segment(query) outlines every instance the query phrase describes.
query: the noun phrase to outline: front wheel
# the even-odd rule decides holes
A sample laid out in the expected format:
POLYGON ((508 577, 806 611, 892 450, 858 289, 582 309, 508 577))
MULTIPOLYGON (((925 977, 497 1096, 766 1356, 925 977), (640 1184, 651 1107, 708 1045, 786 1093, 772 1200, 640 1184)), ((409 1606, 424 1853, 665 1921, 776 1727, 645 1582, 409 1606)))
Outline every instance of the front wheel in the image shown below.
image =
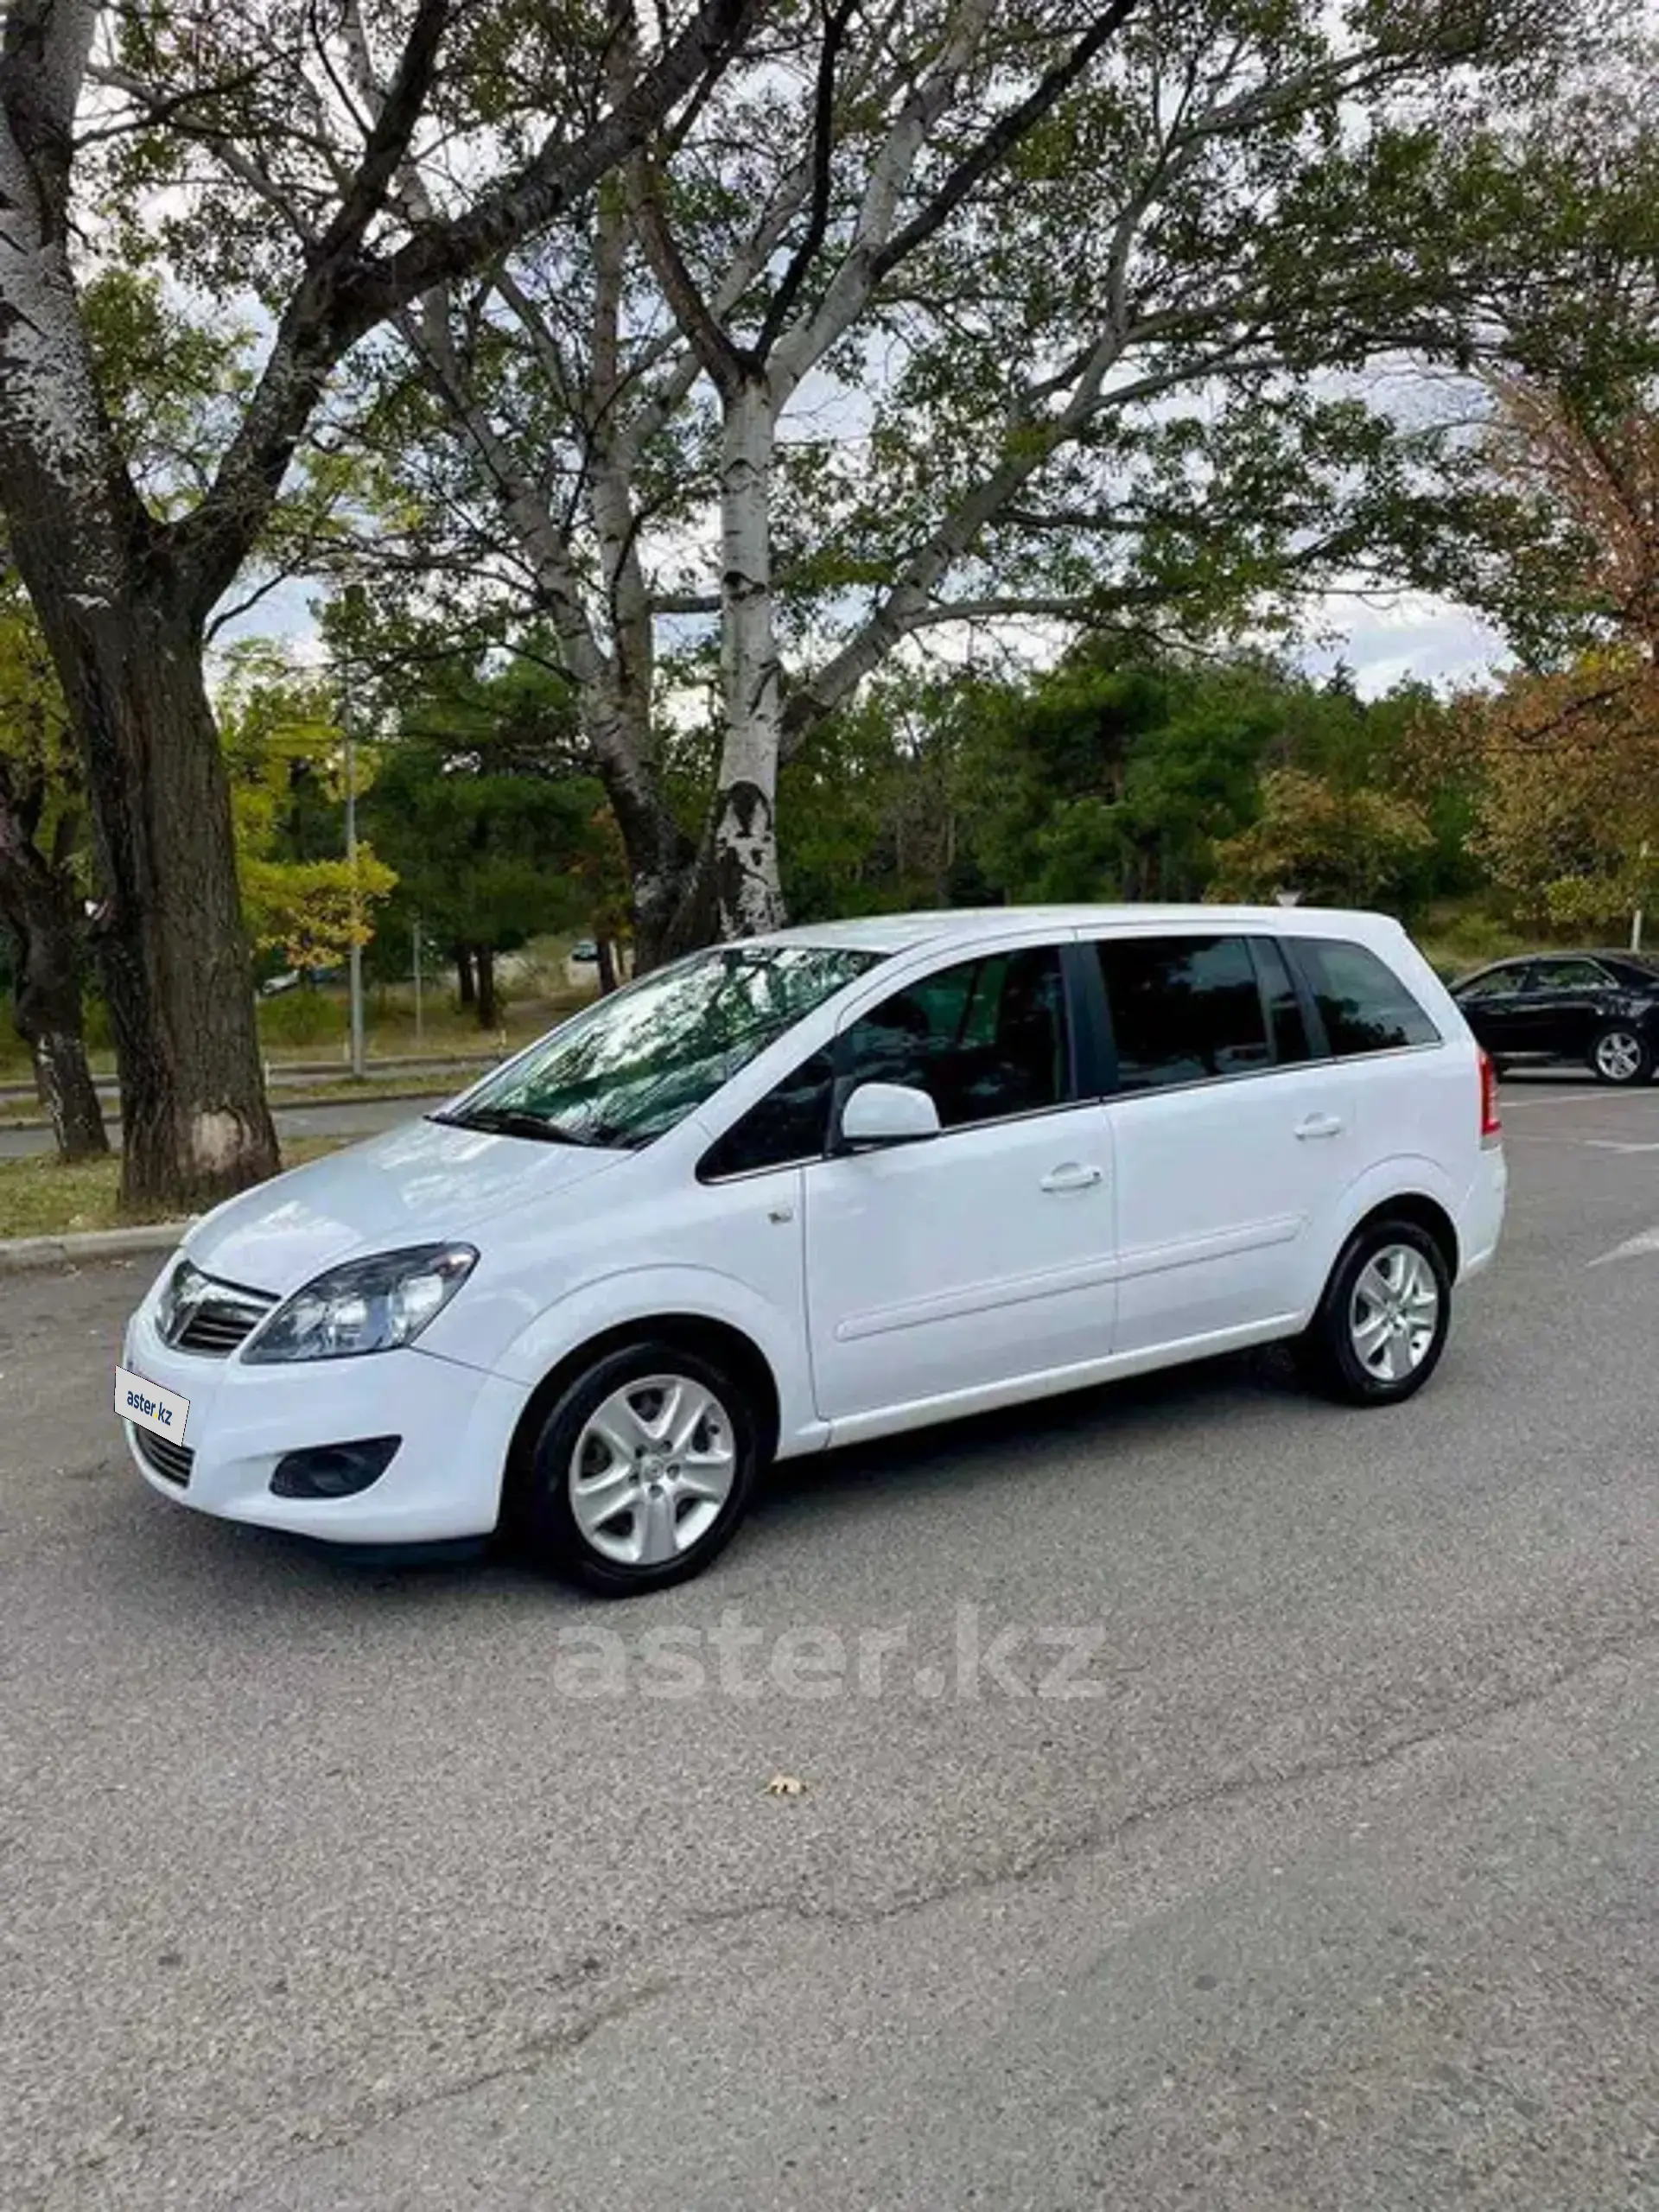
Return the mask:
POLYGON ((760 1425, 741 1383, 710 1359, 671 1344, 644 1340, 604 1355, 568 1386, 549 1411, 512 1485, 510 1525, 538 1560, 604 1594, 624 1597, 667 1586, 701 1573, 728 1543, 747 1508, 758 1471, 760 1425))
POLYGON ((1647 1081, 1654 1071, 1654 1059, 1651 1048, 1641 1033, 1626 1023, 1612 1023, 1602 1029, 1592 1042, 1589 1057, 1589 1068, 1599 1082, 1612 1085, 1635 1085, 1647 1081))
POLYGON ((1437 1241, 1415 1222, 1401 1219, 1370 1223, 1355 1232, 1335 1264, 1318 1309, 1299 1345, 1305 1368, 1316 1386, 1342 1402, 1370 1407, 1400 1402, 1424 1386, 1441 1357, 1449 1325, 1452 1284, 1447 1262, 1437 1241))

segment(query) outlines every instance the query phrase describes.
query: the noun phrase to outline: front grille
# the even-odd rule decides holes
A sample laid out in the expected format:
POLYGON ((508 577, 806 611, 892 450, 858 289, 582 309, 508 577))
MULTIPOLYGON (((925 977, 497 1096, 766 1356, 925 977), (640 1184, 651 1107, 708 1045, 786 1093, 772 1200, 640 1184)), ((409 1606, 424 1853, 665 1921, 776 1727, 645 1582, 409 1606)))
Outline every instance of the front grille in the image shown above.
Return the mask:
POLYGON ((194 1462, 194 1451, 189 1447, 134 1425, 132 1433, 140 1454, 155 1472, 181 1487, 188 1487, 194 1462))
POLYGON ((257 1305, 239 1300, 236 1302, 214 1300, 199 1306, 188 1315, 179 1335, 173 1340, 178 1348, 225 1357, 239 1345, 270 1310, 275 1300, 266 1300, 257 1305))
POLYGON ((175 1348, 225 1358, 244 1341, 278 1301, 272 1294, 203 1276, 192 1268, 185 1277, 184 1294, 179 1298, 164 1297, 160 1319, 162 1339, 175 1348))

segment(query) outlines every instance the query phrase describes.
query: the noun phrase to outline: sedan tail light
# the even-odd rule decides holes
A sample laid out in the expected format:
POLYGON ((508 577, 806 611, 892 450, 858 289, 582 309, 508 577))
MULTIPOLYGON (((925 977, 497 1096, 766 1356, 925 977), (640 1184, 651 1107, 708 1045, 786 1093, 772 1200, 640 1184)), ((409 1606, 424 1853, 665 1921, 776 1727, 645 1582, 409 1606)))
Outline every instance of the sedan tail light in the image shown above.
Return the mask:
POLYGON ((1497 1071, 1491 1055, 1483 1049, 1479 1052, 1480 1095, 1480 1136, 1483 1145, 1491 1146, 1501 1141, 1502 1124, 1498 1106, 1497 1071))

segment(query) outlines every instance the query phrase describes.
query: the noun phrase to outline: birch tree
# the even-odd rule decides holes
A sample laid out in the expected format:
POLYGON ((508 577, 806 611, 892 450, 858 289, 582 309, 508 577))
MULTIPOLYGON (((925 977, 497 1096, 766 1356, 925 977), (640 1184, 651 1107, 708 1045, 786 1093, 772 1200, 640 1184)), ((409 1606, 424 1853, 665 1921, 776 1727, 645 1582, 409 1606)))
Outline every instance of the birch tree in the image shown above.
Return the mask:
POLYGON ((334 0, 330 6, 208 0, 117 9, 93 0, 4 0, 0 41, 0 494, 11 546, 54 658, 86 772, 104 919, 99 950, 119 1061, 127 1201, 183 1207, 212 1200, 275 1168, 276 1147, 262 1088, 224 764, 203 683, 203 629, 255 550, 294 454, 339 364, 365 335, 432 287, 469 272, 555 219, 682 107, 703 97, 755 11, 753 0, 693 0, 652 15, 658 35, 610 99, 603 61, 631 8, 516 5, 486 15, 455 0, 334 0), (161 512, 145 498, 97 369, 82 308, 81 285, 100 239, 116 251, 169 251, 179 278, 258 304, 271 332, 261 369, 245 393, 228 396, 224 440, 207 487, 182 509, 161 512), (414 218, 397 184, 416 146, 444 149, 429 214, 414 218), (352 95, 356 56, 366 54, 386 90, 371 113, 352 95))
MULTIPOLYGON (((1105 8, 951 0, 887 7, 823 0, 759 44, 685 127, 652 137, 573 225, 506 258, 485 286, 431 292, 400 326, 419 384, 365 399, 365 429, 426 517, 429 557, 454 574, 452 603, 502 599, 551 621, 632 859, 641 959, 779 918, 775 815, 779 765, 899 649, 1020 621, 1066 627, 1266 618, 1325 584, 1408 561, 1446 519, 1417 473, 1434 434, 1402 422, 1361 380, 1403 353, 1460 358, 1477 313, 1476 262, 1446 219, 1447 130, 1478 86, 1531 90, 1571 47, 1574 25, 1541 4, 1245 7, 1218 0, 1124 0, 1105 8), (706 791, 689 816, 671 800, 697 646, 716 659, 717 722, 706 791)), ((624 42, 611 59, 620 83, 634 67, 624 42)))

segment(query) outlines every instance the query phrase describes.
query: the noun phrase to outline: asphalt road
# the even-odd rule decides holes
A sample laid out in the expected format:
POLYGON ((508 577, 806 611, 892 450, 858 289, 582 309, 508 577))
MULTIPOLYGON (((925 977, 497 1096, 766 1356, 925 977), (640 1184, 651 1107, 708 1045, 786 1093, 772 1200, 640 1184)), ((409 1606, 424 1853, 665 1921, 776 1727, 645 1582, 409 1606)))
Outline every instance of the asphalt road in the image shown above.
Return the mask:
POLYGON ((1610 1098, 1569 1084, 1505 1090, 1516 1199, 1499 1268, 1465 1296, 1442 1372, 1409 1408, 1349 1414, 1303 1398, 1272 1358, 1235 1361, 779 1471, 745 1536, 701 1584, 621 1609, 587 1604, 506 1565, 370 1572, 199 1519, 144 1490, 112 1444, 110 1358, 136 1270, 0 1279, 0 2195, 9 2212, 701 2212, 1116 2207, 1294 2212, 1466 2207, 1554 2212, 1659 2205, 1659 1091, 1610 1098), (1079 1696, 1052 1670, 1086 1652, 1079 1696))
MULTIPOLYGON (((429 1098, 375 1098, 328 1102, 305 1107, 273 1103, 273 1115, 279 1139, 315 1135, 336 1135, 351 1138, 365 1137, 415 1117, 444 1098, 455 1096, 469 1080, 463 1071, 448 1078, 448 1088, 437 1087, 429 1098)), ((51 1135, 44 1126, 0 1128, 0 1160, 32 1157, 52 1150, 51 1135)), ((119 1144, 119 1128, 111 1127, 111 1141, 119 1144)))

